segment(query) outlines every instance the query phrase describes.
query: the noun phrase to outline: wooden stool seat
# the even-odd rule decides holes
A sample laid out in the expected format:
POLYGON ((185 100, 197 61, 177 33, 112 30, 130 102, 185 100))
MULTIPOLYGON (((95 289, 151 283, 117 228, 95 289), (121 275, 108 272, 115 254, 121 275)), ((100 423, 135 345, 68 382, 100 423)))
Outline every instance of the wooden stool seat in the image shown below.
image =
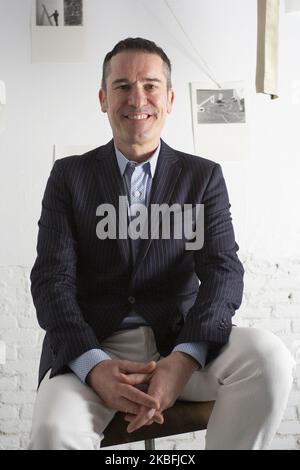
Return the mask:
POLYGON ((102 440, 101 447, 105 447, 119 445, 144 440, 146 449, 154 449, 154 439, 179 434, 197 431, 206 429, 208 421, 214 405, 214 401, 206 402, 188 402, 178 401, 170 408, 163 412, 165 421, 162 425, 155 423, 149 426, 145 426, 132 433, 127 433, 126 429, 128 424, 124 419, 124 413, 118 412, 104 431, 104 439, 102 440))

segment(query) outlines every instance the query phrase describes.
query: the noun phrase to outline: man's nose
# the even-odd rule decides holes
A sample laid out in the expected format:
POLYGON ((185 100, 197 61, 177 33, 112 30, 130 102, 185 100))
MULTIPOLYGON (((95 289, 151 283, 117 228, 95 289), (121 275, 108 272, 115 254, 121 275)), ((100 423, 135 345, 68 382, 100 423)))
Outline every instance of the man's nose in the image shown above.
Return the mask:
POLYGON ((128 103, 130 106, 134 106, 136 108, 140 108, 146 105, 147 103, 147 98, 146 93, 143 87, 142 87, 137 86, 132 88, 128 98, 128 103))

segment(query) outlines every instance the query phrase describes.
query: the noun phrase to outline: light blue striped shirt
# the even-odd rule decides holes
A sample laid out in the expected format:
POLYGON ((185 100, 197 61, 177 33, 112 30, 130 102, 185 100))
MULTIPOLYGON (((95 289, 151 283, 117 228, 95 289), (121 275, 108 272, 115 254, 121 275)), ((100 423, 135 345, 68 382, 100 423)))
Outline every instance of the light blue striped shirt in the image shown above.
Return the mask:
MULTIPOLYGON (((129 208, 133 204, 148 204, 151 190, 152 180, 154 176, 161 145, 161 142, 158 147, 151 157, 146 161, 138 164, 135 162, 130 162, 115 146, 115 150, 118 164, 121 175, 124 179, 127 193, 129 208), (128 164, 132 167, 128 172, 126 169, 128 164)), ((111 359, 102 349, 91 349, 69 363, 71 370, 79 377, 82 382, 85 382, 87 375, 96 364, 104 360, 111 359)), ((193 357, 203 367, 205 363, 207 354, 208 343, 204 342, 194 342, 192 343, 182 343, 176 346, 173 350, 183 352, 193 357)), ((149 326, 146 320, 132 308, 120 325, 120 329, 126 329, 135 328, 139 326, 149 326)), ((138 240, 134 240, 132 247, 134 257, 138 244, 138 240)))

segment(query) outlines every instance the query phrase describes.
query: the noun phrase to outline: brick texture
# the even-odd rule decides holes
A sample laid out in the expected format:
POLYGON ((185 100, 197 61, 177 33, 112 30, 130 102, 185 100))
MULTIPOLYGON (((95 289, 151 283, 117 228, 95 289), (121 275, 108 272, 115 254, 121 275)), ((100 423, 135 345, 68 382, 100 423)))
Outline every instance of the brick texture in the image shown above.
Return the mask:
MULTIPOLYGON (((43 334, 37 323, 30 293, 29 274, 29 267, 9 266, 0 268, 0 337, 6 344, 6 365, 0 365, 0 449, 25 449, 28 443, 37 379, 38 362, 43 334)), ((279 259, 274 261, 258 259, 253 256, 240 254, 245 270, 245 290, 243 304, 233 320, 239 326, 258 327, 268 329, 280 337, 290 350, 297 362, 294 374, 294 385, 284 417, 270 449, 300 449, 300 286, 300 260, 279 259)), ((196 433, 186 434, 157 440, 157 449, 204 449, 205 431, 196 433)), ((112 449, 143 449, 143 443, 137 443, 129 446, 119 446, 112 449)))

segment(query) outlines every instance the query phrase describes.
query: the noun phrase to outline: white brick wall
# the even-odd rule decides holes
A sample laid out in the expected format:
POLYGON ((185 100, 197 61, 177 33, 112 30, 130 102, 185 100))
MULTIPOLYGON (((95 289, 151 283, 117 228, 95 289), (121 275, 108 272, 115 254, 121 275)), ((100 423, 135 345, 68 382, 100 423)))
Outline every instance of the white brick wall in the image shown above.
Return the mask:
MULTIPOLYGON (((23 449, 27 446, 30 429, 37 378, 38 363, 43 333, 38 326, 30 294, 29 268, 17 266, 0 267, 0 338, 6 342, 6 364, 0 367, 0 449, 23 449)), ((294 373, 294 385, 286 412, 272 445, 272 449, 300 449, 300 260, 278 259, 270 261, 259 259, 249 255, 240 255, 245 267, 245 291, 243 304, 233 320, 240 326, 252 326, 266 328, 281 337, 296 359, 298 364, 294 373)), ((157 449, 198 449, 204 447, 205 431, 157 440, 157 449)), ((129 446, 116 447, 138 449, 143 447, 142 442, 129 446)))

